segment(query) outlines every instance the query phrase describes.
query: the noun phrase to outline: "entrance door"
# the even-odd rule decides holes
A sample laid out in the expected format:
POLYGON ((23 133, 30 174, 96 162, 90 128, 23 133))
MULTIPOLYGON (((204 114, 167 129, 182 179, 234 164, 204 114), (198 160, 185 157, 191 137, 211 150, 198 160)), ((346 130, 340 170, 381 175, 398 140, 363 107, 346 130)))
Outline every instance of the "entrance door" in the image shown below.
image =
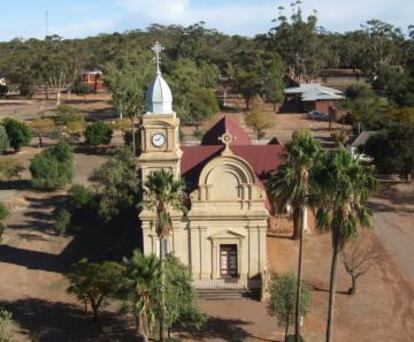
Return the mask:
POLYGON ((237 252, 237 245, 231 244, 233 245, 220 245, 220 275, 222 278, 237 277, 238 275, 237 252))

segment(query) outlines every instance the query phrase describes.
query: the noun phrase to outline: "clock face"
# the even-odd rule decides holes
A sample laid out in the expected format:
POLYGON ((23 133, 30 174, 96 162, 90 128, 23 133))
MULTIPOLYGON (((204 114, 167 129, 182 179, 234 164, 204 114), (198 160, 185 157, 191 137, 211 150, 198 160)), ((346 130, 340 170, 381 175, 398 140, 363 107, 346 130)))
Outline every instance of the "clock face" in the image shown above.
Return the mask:
POLYGON ((157 133, 152 136, 152 144, 156 147, 160 147, 164 144, 166 139, 165 138, 164 134, 160 133, 157 133))

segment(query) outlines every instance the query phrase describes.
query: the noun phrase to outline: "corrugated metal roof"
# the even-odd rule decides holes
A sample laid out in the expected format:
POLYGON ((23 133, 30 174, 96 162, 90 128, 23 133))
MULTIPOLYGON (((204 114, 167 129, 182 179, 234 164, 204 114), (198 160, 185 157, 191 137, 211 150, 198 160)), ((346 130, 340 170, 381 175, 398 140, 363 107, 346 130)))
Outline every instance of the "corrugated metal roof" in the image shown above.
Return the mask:
POLYGON ((323 86, 318 83, 312 83, 308 84, 302 84, 298 87, 294 87, 285 89, 284 93, 290 95, 297 94, 301 94, 302 101, 330 100, 337 100, 344 99, 343 92, 339 90, 332 88, 323 86))

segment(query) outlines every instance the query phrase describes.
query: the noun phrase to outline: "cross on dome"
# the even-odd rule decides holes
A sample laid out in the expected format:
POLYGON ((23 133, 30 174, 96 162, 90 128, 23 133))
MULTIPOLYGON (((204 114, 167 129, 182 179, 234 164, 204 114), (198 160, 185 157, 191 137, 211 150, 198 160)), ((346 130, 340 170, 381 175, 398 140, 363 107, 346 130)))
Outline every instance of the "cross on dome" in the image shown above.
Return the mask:
POLYGON ((163 78, 161 74, 160 66, 161 60, 160 54, 164 49, 158 41, 157 41, 151 49, 155 54, 154 60, 156 64, 156 76, 153 82, 149 86, 146 95, 146 105, 148 110, 147 114, 173 114, 172 105, 173 100, 171 91, 167 83, 163 78))
POLYGON ((161 60, 160 54, 164 49, 164 48, 157 40, 156 42, 152 48, 151 48, 152 50, 155 54, 155 59, 157 70, 157 75, 161 74, 160 66, 161 60))

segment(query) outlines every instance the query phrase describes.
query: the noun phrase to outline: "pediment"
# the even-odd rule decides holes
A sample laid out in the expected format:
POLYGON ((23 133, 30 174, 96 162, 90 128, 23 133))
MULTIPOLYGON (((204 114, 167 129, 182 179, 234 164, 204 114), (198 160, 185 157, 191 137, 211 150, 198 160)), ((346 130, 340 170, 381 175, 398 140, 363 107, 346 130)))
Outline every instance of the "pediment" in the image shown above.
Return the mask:
POLYGON ((247 236, 238 233, 231 230, 226 230, 210 235, 209 238, 211 239, 215 239, 232 238, 244 238, 247 236))

